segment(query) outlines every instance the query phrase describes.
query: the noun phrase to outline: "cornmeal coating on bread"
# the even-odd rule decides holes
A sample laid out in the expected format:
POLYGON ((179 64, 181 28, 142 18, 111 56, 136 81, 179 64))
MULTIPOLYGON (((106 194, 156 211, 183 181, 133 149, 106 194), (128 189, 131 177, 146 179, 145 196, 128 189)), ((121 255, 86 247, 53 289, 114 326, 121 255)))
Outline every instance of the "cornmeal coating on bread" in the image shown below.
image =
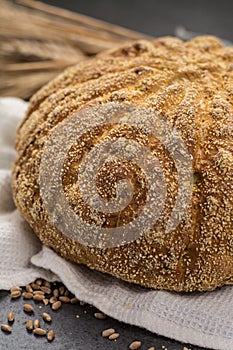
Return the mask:
MULTIPOLYGON (((180 291, 201 291, 212 290, 219 286, 233 283, 233 48, 223 46, 219 40, 213 37, 204 36, 185 42, 169 37, 159 38, 151 42, 143 41, 130 43, 69 68, 35 94, 31 99, 27 113, 18 130, 16 143, 17 157, 14 165, 12 182, 15 203, 25 218, 43 243, 63 257, 72 261, 140 285, 157 289, 180 291), (43 204, 40 192, 39 179, 40 164, 45 142, 56 126, 87 105, 104 104, 112 101, 147 107, 164 116, 170 124, 178 130, 193 160, 193 173, 194 179, 191 202, 187 210, 187 215, 173 231, 165 234, 165 225, 174 202, 177 189, 176 173, 168 170, 166 174, 169 197, 164 210, 164 215, 150 231, 136 240, 122 246, 104 249, 85 246, 66 236, 53 225, 43 204)), ((77 188, 75 180, 75 172, 80 161, 79 152, 88 152, 94 143, 106 136, 117 137, 127 132, 115 124, 91 135, 86 134, 67 156, 64 166, 63 185, 71 206, 85 220, 89 220, 87 208, 77 188)), ((170 165, 164 150, 160 149, 165 172, 170 165)), ((154 140, 147 139, 145 143, 151 148, 156 156, 158 150, 154 140)), ((111 228, 118 224, 110 214, 108 218, 111 228)), ((100 175, 99 185, 102 191, 108 191, 100 175)), ((138 142, 143 137, 132 130, 132 134, 138 142)), ((127 220, 127 210, 123 215, 122 221, 127 220)), ((103 172, 103 178, 109 174, 103 172)), ((136 166, 132 171, 138 172, 136 166)))

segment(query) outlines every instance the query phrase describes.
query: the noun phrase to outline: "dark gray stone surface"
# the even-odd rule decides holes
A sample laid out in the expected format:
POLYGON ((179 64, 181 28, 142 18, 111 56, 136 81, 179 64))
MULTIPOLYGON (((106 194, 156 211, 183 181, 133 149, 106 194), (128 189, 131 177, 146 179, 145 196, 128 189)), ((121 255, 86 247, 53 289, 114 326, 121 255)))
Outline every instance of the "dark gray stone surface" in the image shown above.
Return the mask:
POLYGON ((22 297, 12 301, 9 292, 0 291, 0 324, 7 323, 7 314, 12 310, 15 315, 15 321, 12 326, 13 330, 11 334, 5 334, 0 330, 0 350, 10 349, 11 350, 67 350, 127 350, 130 343, 136 339, 142 341, 142 346, 139 350, 147 350, 150 346, 154 346, 156 350, 183 350, 184 346, 193 350, 204 350, 204 349, 173 341, 156 335, 140 328, 124 324, 108 317, 104 320, 98 320, 93 316, 97 309, 88 305, 81 306, 79 305, 63 304, 61 308, 57 311, 51 310, 50 306, 45 306, 42 302, 35 304, 34 300, 25 301, 22 297), (26 320, 31 319, 35 320, 38 317, 41 321, 41 326, 46 329, 55 329, 56 337, 53 342, 49 343, 45 337, 37 337, 30 333, 26 329, 26 320), (102 329, 113 328, 120 333, 120 337, 114 341, 107 340, 101 336, 102 329), (33 305, 35 311, 33 315, 29 315, 23 311, 23 305, 25 302, 33 305), (43 321, 41 316, 43 312, 49 312, 52 317, 52 324, 47 324, 43 321), (75 317, 79 314, 79 318, 75 317))

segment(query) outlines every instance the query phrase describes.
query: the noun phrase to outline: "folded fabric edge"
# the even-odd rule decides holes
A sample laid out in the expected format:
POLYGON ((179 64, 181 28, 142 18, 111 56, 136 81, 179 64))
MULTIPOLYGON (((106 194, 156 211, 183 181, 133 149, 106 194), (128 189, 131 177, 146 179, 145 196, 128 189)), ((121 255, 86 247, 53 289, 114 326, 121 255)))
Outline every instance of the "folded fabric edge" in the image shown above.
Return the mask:
POLYGON ((38 267, 34 267, 30 268, 22 269, 15 270, 12 274, 12 271, 2 271, 0 274, 0 290, 9 290, 13 287, 20 286, 24 286, 29 283, 33 282, 36 278, 42 278, 47 280, 50 282, 60 281, 59 277, 51 271, 47 269, 42 268, 38 267))
POLYGON ((120 321, 126 323, 147 329, 151 332, 185 343, 188 343, 199 346, 217 350, 229 350, 232 345, 232 339, 225 338, 199 332, 193 329, 189 329, 180 325, 177 325, 172 322, 153 315, 153 320, 150 313, 145 312, 143 319, 142 317, 141 310, 135 311, 137 310, 122 309, 119 305, 114 305, 114 300, 109 300, 103 299, 101 295, 95 295, 95 301, 89 292, 81 284, 77 287, 73 282, 76 278, 70 278, 70 274, 73 273, 73 264, 62 259, 57 254, 47 247, 43 246, 43 250, 31 258, 32 263, 45 269, 49 266, 52 272, 54 272, 73 294, 79 299, 96 307, 107 315, 120 321))

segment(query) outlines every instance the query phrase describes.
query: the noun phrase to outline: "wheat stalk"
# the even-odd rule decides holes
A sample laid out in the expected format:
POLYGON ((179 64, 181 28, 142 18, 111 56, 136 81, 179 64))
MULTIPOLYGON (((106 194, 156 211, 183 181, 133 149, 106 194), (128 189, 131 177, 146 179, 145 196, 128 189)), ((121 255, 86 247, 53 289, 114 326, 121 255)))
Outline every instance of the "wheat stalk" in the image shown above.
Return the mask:
POLYGON ((85 59, 104 50, 112 48, 125 41, 134 40, 148 37, 142 34, 133 31, 82 15, 32 0, 21 0, 14 3, 10 1, 0 0, 1 11, 0 12, 0 64, 1 68, 0 87, 0 93, 3 97, 11 95, 23 98, 28 98, 43 85, 63 70, 68 66, 85 59))

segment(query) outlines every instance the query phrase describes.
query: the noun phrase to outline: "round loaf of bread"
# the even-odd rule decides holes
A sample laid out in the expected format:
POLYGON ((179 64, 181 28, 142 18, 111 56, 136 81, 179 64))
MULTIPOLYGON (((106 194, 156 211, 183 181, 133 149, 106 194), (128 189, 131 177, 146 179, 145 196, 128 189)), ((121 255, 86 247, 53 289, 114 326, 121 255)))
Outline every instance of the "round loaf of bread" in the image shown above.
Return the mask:
POLYGON ((212 290, 219 286, 233 283, 233 47, 225 47, 215 37, 198 37, 188 42, 183 42, 175 38, 165 37, 150 42, 142 41, 128 44, 71 67, 36 93, 31 99, 27 113, 18 130, 16 143, 17 155, 13 170, 13 192, 16 205, 42 242, 63 257, 72 261, 145 287, 178 291, 212 290), (120 182, 126 190, 128 182, 132 191, 129 202, 117 209, 108 210, 108 203, 119 197, 118 188, 120 182), (120 227, 124 232, 124 239, 121 244, 101 246, 101 232, 119 233, 120 227), (147 176, 153 177, 156 196, 149 197, 149 191, 153 188, 147 176), (126 227, 137 219, 138 231, 131 229, 126 227), (176 218, 176 224, 167 231, 170 218, 176 218), (187 170, 189 166, 192 180, 187 188, 187 170), (101 207, 95 206, 98 195, 105 204, 101 207), (121 148, 119 155, 113 154, 117 141, 121 148), (180 155, 175 151, 174 136, 178 142, 180 155), (84 239, 92 233, 93 245, 84 239), (88 171, 83 171, 82 164, 86 159, 88 171), (92 198, 93 178, 97 191, 92 198), (101 146, 105 141, 106 146, 99 157, 101 146), (75 221, 78 217, 80 225, 76 231, 75 221), (94 238, 94 226, 100 229, 94 238), (143 211, 150 213, 141 220, 143 211), (152 133, 151 127, 154 123, 156 132, 152 133), (144 152, 149 155, 144 163, 144 152), (72 215, 73 226, 68 223, 72 215), (146 127, 141 126, 147 117, 146 127), (84 225, 83 240, 80 239, 84 225), (127 231, 133 235, 127 238, 127 231), (53 145, 53 153, 49 150, 53 145))

